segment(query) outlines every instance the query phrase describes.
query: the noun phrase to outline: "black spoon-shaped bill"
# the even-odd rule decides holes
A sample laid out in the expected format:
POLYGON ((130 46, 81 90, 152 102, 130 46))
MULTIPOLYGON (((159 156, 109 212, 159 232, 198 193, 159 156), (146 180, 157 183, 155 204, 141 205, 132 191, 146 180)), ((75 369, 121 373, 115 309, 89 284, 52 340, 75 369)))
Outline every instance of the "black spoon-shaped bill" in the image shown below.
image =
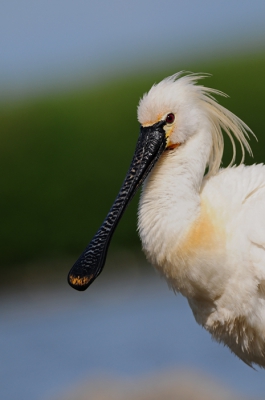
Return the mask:
POLYGON ((164 129, 165 121, 161 121, 151 126, 147 127, 141 127, 140 133, 131 165, 121 188, 106 218, 96 234, 79 258, 73 266, 68 275, 68 283, 74 288, 80 291, 86 290, 101 272, 104 266, 108 248, 111 238, 120 219, 127 206, 139 187, 145 179, 166 147, 166 137, 164 129))

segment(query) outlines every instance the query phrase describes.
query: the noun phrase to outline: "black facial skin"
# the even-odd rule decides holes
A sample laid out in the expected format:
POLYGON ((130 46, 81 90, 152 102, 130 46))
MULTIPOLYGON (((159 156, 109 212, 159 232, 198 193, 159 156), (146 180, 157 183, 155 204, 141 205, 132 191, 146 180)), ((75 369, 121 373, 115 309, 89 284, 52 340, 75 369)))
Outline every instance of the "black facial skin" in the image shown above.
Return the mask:
POLYGON ((131 165, 121 188, 116 199, 103 223, 94 237, 76 262, 73 266, 68 275, 68 282, 74 289, 82 291, 86 290, 102 271, 104 266, 111 238, 120 219, 127 206, 139 187, 144 181, 166 147, 166 137, 164 128, 166 121, 161 121, 151 126, 140 128, 140 133, 131 165))

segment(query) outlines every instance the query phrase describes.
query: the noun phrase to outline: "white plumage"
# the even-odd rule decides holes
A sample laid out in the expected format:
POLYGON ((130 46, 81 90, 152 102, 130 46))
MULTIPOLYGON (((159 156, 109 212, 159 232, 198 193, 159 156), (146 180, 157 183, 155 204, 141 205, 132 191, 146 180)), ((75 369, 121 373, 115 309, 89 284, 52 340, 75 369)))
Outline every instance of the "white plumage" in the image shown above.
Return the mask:
POLYGON ((163 274, 174 291, 179 292, 186 296, 197 322, 210 332, 213 338, 225 344, 248 365, 257 364, 265 368, 265 167, 261 165, 230 167, 219 170, 223 151, 223 143, 222 130, 239 140, 244 155, 244 147, 251 152, 247 139, 247 132, 253 133, 242 121, 215 101, 212 95, 222 93, 195 84, 204 76, 193 75, 181 76, 177 74, 152 87, 139 103, 138 118, 142 126, 151 126, 171 113, 175 116, 174 122, 165 126, 168 143, 168 149, 163 153, 145 181, 139 206, 139 216, 138 227, 144 251, 152 264, 163 274))

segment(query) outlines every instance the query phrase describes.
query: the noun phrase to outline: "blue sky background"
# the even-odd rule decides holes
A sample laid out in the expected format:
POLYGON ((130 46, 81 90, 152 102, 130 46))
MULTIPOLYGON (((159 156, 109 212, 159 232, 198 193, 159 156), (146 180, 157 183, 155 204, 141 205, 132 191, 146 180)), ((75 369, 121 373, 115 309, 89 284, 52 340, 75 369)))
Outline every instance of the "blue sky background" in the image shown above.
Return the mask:
POLYGON ((226 52, 230 53, 265 48, 265 0, 246 1, 224 0, 211 1, 141 0, 128 1, 116 0, 74 0, 5 0, 1 2, 0 23, 0 86, 1 94, 28 90, 78 80, 85 77, 95 77, 98 73, 122 72, 136 67, 158 65, 170 60, 211 57, 219 52, 226 52))

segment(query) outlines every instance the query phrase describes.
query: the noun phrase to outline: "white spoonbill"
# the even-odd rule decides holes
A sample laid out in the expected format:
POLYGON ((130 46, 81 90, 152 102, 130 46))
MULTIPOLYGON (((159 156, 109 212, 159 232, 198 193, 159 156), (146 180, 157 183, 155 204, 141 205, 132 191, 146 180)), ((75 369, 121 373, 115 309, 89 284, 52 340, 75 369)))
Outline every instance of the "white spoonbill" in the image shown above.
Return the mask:
POLYGON ((247 138, 251 131, 245 123, 214 100, 213 95, 222 93, 216 90, 197 85, 197 81, 206 75, 189 74, 184 76, 180 73, 163 80, 142 97, 138 109, 138 117, 141 127, 134 157, 122 187, 108 215, 94 238, 69 272, 68 281, 75 289, 84 290, 94 281, 103 268, 110 239, 126 206, 140 185, 145 180, 139 205, 138 226, 144 252, 149 260, 163 275, 172 289, 186 296, 197 322, 210 332, 213 338, 225 344, 248 365, 256 364, 265 368, 265 168, 261 165, 232 167, 236 151, 233 136, 240 142, 244 159, 244 149, 251 153, 247 138), (228 168, 219 169, 223 153, 223 141, 222 130, 226 132, 232 141, 234 153, 233 160, 228 168))

